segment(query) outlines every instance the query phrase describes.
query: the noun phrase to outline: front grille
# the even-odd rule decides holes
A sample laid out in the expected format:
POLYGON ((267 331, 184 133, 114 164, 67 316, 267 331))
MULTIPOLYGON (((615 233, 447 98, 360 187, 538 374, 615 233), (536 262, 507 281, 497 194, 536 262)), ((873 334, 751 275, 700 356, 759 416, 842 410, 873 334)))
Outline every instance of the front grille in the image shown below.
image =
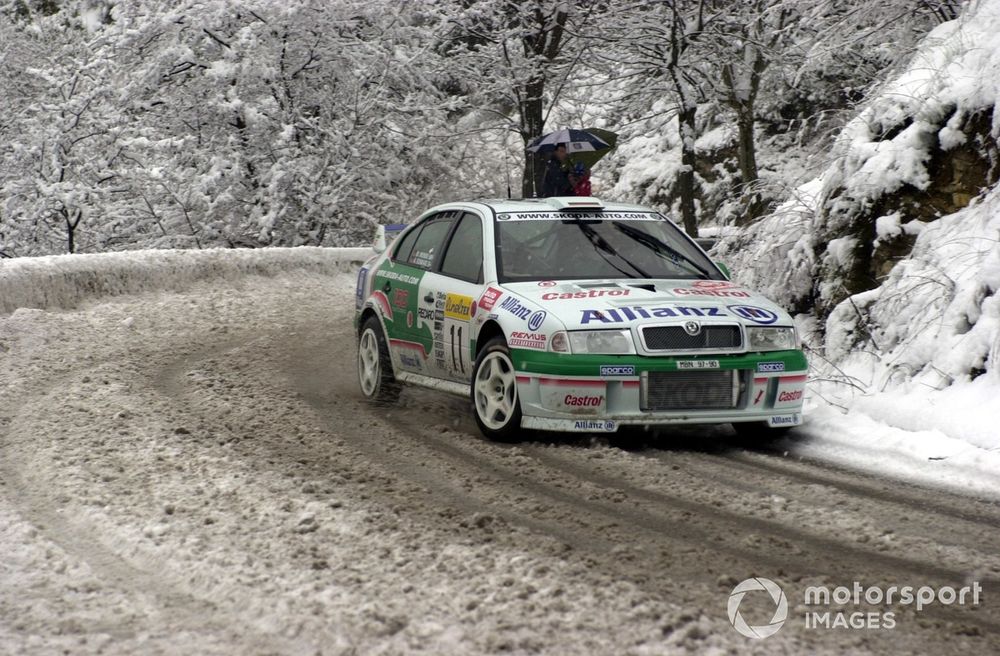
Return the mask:
POLYGON ((742 339, 739 327, 735 325, 702 325, 699 333, 695 335, 690 335, 681 324, 670 326, 650 326, 642 329, 644 342, 647 350, 654 351, 662 350, 681 351, 712 349, 730 349, 742 347, 742 339))
POLYGON ((647 411, 729 409, 736 407, 738 399, 737 372, 732 370, 711 370, 701 371, 650 372, 642 377, 642 410, 647 411))

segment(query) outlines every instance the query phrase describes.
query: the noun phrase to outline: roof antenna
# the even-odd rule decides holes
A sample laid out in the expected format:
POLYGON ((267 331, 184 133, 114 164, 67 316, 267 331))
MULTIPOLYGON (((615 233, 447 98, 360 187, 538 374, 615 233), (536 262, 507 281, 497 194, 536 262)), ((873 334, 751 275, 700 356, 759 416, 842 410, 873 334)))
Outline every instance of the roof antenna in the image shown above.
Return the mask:
POLYGON ((507 144, 508 132, 506 128, 504 128, 505 132, 504 135, 503 146, 507 184, 507 198, 509 201, 512 197, 509 164, 509 154, 507 144))

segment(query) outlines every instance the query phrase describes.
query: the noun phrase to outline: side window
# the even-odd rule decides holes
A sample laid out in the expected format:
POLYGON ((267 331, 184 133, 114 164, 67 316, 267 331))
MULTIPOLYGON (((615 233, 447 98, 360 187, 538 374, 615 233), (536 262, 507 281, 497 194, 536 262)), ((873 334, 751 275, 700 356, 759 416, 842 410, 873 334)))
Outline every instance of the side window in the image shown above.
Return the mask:
POLYGON ((475 215, 466 212, 462 218, 454 233, 444 257, 441 269, 442 274, 470 281, 478 282, 481 275, 483 263, 483 251, 482 242, 483 236, 481 219, 475 215))
POLYGON ((434 218, 424 223, 422 228, 414 243, 411 251, 406 261, 410 265, 426 269, 432 268, 443 247, 444 241, 453 223, 451 216, 444 218, 434 218))
POLYGON ((395 246, 392 260, 400 262, 406 262, 410 255, 415 241, 423 226, 417 226, 406 234, 395 246))

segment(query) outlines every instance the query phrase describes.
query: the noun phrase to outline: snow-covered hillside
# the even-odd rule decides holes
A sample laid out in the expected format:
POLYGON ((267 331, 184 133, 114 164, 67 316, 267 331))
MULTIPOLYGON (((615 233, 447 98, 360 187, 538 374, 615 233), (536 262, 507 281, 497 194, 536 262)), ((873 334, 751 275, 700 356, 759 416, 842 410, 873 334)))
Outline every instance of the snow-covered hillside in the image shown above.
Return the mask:
MULTIPOLYGON (((967 456, 999 449, 1000 383, 1000 201, 996 139, 1000 126, 993 114, 1000 99, 1000 1, 973 2, 967 14, 934 30, 925 40, 910 65, 850 122, 836 141, 831 162, 818 178, 805 184, 770 216, 745 230, 725 238, 715 254, 729 263, 738 279, 800 312, 800 326, 814 356, 813 400, 831 412, 862 413, 880 424, 935 433, 941 438, 900 442, 929 458, 967 456)), ((871 443, 892 439, 873 427, 871 443)))

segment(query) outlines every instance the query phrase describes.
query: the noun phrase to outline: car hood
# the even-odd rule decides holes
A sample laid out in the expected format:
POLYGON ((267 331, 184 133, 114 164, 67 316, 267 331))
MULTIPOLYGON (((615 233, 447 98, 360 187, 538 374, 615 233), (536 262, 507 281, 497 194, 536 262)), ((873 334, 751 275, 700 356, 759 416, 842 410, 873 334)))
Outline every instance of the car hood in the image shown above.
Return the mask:
POLYGON ((703 280, 636 280, 595 280, 504 283, 501 287, 550 313, 570 330, 576 329, 625 327, 640 323, 666 323, 691 320, 718 323, 741 323, 745 325, 792 325, 791 317, 778 306, 763 296, 729 281, 703 280))

